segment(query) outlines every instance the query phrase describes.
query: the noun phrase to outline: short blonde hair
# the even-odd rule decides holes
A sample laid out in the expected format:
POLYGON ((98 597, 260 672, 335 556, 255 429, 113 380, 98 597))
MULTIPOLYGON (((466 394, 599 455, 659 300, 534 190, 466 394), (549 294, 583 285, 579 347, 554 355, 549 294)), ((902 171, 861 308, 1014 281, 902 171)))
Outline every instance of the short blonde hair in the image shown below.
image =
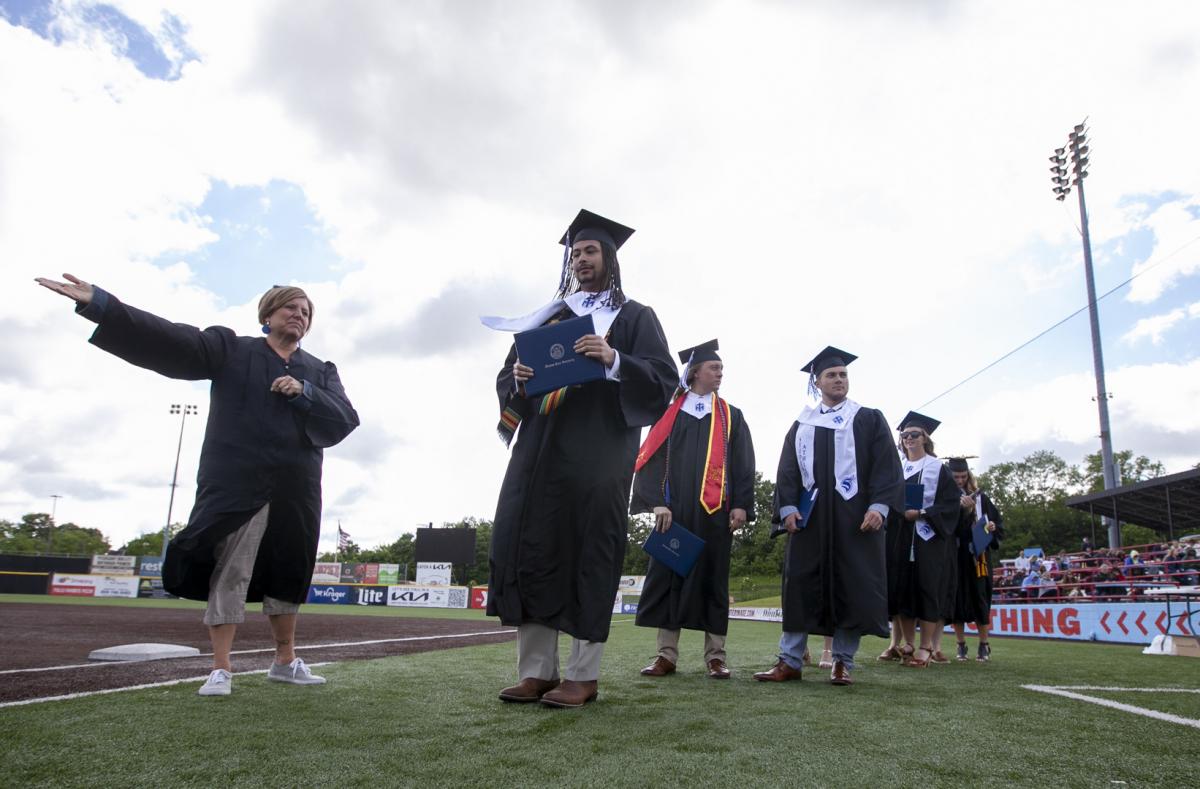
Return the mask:
POLYGON ((265 324, 270 315, 293 299, 300 298, 305 299, 309 306, 308 325, 310 329, 315 311, 315 306, 304 290, 294 286, 274 286, 266 291, 260 299, 258 307, 258 319, 260 324, 265 324))

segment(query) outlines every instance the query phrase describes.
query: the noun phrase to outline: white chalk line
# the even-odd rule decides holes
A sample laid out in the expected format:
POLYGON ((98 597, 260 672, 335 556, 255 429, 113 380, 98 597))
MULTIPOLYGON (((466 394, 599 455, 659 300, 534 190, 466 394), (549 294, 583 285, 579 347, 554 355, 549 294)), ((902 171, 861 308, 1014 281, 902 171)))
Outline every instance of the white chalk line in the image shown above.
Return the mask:
POLYGON ((1072 699, 1158 720, 1200 729, 1200 720, 1188 718, 1106 699, 1074 692, 1074 689, 1113 692, 1187 692, 1196 693, 1200 690, 1173 688, 1131 688, 1088 686, 1059 686, 1021 685, 1025 689, 1072 699))
MULTIPOLYGON (((296 650, 306 650, 354 646, 362 646, 391 643, 466 638, 477 636, 489 636, 503 634, 514 634, 514 629, 482 631, 455 634, 446 634, 427 636, 371 640, 294 646, 296 650)), ((96 661, 83 664, 76 664, 18 669, 0 670, 0 675, 30 673, 100 667, 125 666, 141 664, 157 663, 163 660, 193 659, 212 656, 212 653, 201 653, 194 655, 176 656, 146 661, 96 661)), ((275 651, 273 647, 232 651, 230 655, 258 654, 275 651)))
MULTIPOLYGON (((206 674, 197 676, 131 686, 90 691, 0 703, 0 708, 14 707, 54 701, 68 700, 129 691, 171 686, 191 682, 198 682, 206 680, 210 674, 206 674)), ((268 669, 236 672, 233 676, 242 676, 267 673, 268 669)), ((319 663, 308 664, 310 668, 332 665, 331 661, 319 663)))

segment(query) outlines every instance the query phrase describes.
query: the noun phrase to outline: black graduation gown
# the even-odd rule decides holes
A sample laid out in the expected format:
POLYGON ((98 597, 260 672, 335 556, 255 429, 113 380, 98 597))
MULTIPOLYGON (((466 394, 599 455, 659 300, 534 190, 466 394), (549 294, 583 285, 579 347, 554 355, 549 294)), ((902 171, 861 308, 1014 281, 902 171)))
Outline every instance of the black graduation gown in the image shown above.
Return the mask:
POLYGON ((652 424, 663 413, 677 384, 677 373, 658 319, 650 308, 629 300, 612 323, 607 342, 620 354, 619 382, 602 380, 571 388, 559 407, 548 415, 537 414, 539 398, 528 399, 514 392, 511 368, 517 357, 513 346, 496 381, 501 412, 510 407, 522 416, 499 496, 492 534, 487 612, 508 626, 539 622, 586 641, 606 641, 626 548, 630 487, 642 427, 652 424))
MULTIPOLYGON (((885 531, 860 531, 860 526, 871 504, 885 504, 893 511, 903 503, 902 473, 888 423, 880 411, 861 407, 853 424, 859 492, 847 502, 835 489, 833 429, 817 427, 814 432, 814 476, 818 494, 808 526, 788 536, 782 587, 784 631, 832 635, 835 628, 885 637, 888 632, 885 543, 885 531)), ((786 436, 778 468, 773 522, 781 522, 780 508, 799 505, 802 477, 795 451, 796 421, 786 436)))
POLYGON ((993 552, 998 549, 1003 538, 1003 525, 1000 513, 988 497, 981 492, 983 514, 996 525, 991 541, 980 563, 971 551, 973 525, 976 519, 974 509, 967 511, 961 510, 956 532, 957 538, 957 568, 955 589, 956 593, 953 614, 950 621, 960 623, 989 624, 993 586, 993 552))
MULTIPOLYGON (((951 551, 955 548, 954 536, 959 510, 959 490, 947 468, 941 464, 933 505, 926 508, 925 520, 936 533, 930 540, 923 540, 916 534, 915 523, 905 520, 903 505, 890 514, 888 528, 896 530, 895 541, 891 545, 894 553, 889 557, 889 614, 936 622, 951 615, 948 579, 953 571, 951 551)), ((920 471, 904 481, 914 485, 922 482, 920 471)))
POLYGON ((755 461, 751 435, 741 411, 731 405, 726 474, 726 497, 724 505, 710 516, 699 501, 705 470, 713 413, 698 419, 683 413, 677 415, 668 439, 635 476, 631 509, 634 514, 653 511, 654 506, 669 506, 673 520, 705 540, 705 547, 687 577, 681 577, 651 557, 637 610, 636 625, 672 629, 693 629, 724 635, 728 628, 728 581, 732 536, 729 530, 730 509, 745 509, 748 520, 754 520, 754 483, 755 461), (670 502, 665 499, 669 488, 670 502))
POLYGON ((199 328, 171 322, 124 304, 108 293, 107 305, 89 342, 131 363, 175 379, 194 380, 211 379, 209 414, 199 464, 196 499, 187 526, 169 544, 163 571, 165 590, 180 597, 206 601, 215 564, 214 549, 219 541, 242 525, 265 504, 270 503, 269 516, 246 599, 257 602, 265 596, 301 604, 306 598, 316 557, 320 529, 322 449, 339 443, 360 423, 342 387, 335 365, 298 349, 286 363, 267 345, 265 337, 240 337, 226 327, 199 328), (271 382, 284 374, 309 383, 309 395, 291 399, 270 391, 271 382))

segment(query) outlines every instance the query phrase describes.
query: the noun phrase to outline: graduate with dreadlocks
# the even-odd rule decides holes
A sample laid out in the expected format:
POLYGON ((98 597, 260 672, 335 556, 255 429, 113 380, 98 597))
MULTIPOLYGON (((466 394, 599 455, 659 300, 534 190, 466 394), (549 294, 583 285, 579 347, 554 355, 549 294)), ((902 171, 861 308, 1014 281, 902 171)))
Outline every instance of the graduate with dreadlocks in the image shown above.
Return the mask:
POLYGON ((519 332, 575 316, 592 315, 596 334, 580 337, 574 350, 603 363, 606 378, 533 397, 524 393, 534 371, 519 361, 514 345, 496 379, 501 419, 497 430, 507 444, 517 435, 500 493, 492 533, 487 613, 518 629, 517 666, 519 683, 500 691, 502 701, 543 703, 550 706, 579 707, 597 697, 599 669, 626 548, 630 486, 642 427, 653 423, 668 406, 677 374, 660 323, 651 309, 624 296, 616 253, 634 230, 585 210, 580 212, 561 241, 566 250, 557 298, 530 315, 515 319, 483 317, 484 324, 497 330, 519 332), (558 639, 560 631, 573 636, 570 657, 560 682, 558 639))
POLYGON ((640 672, 647 676, 663 676, 676 672, 680 628, 705 632, 704 661, 709 678, 729 679, 725 648, 729 608, 728 583, 732 533, 753 518, 755 461, 751 434, 740 410, 717 395, 723 376, 723 363, 718 353, 717 339, 678 353, 685 367, 674 403, 651 430, 638 455, 631 510, 634 514, 654 512, 656 529, 665 533, 675 521, 705 541, 703 551, 686 577, 681 577, 665 565, 651 558, 637 612, 636 625, 657 628, 657 658, 640 672))
POLYGON ((810 374, 809 391, 821 401, 802 410, 785 438, 777 474, 774 521, 788 531, 782 591, 783 624, 778 663, 769 670, 754 674, 755 680, 777 682, 799 679, 809 633, 832 636, 833 665, 830 680, 833 685, 852 685, 853 658, 863 634, 888 636, 885 540, 882 529, 889 512, 902 504, 902 478, 898 456, 884 414, 850 400, 847 366, 858 357, 828 346, 802 369, 810 374), (802 517, 801 505, 807 497, 813 502, 809 517, 802 517))

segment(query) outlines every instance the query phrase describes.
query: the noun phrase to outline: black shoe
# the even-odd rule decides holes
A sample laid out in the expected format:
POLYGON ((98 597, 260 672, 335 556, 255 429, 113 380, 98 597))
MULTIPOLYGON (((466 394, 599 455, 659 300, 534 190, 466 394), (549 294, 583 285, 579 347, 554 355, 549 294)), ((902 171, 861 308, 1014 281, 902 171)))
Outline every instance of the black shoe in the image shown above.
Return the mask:
POLYGON ((976 660, 979 662, 988 662, 990 659, 990 645, 986 642, 979 642, 976 660))
POLYGON ((964 662, 968 660, 969 654, 968 645, 964 642, 959 642, 957 645, 957 654, 956 658, 958 662, 964 662))

